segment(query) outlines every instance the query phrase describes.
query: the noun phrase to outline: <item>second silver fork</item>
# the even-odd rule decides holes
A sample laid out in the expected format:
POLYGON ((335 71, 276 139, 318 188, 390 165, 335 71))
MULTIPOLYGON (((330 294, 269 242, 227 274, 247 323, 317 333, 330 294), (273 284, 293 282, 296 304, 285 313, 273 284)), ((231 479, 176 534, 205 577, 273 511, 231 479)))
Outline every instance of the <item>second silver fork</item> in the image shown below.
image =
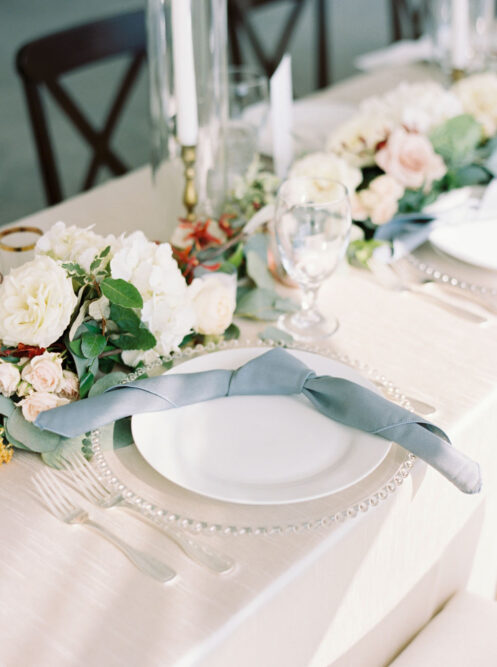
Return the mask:
POLYGON ((172 540, 191 558, 213 571, 220 574, 230 571, 234 566, 234 560, 230 557, 214 550, 208 546, 198 541, 179 528, 156 521, 144 515, 138 507, 129 502, 119 493, 110 491, 102 482, 86 459, 81 454, 74 454, 62 459, 63 466, 72 481, 73 485, 86 499, 102 508, 112 508, 121 506, 132 511, 149 525, 152 525, 172 540))

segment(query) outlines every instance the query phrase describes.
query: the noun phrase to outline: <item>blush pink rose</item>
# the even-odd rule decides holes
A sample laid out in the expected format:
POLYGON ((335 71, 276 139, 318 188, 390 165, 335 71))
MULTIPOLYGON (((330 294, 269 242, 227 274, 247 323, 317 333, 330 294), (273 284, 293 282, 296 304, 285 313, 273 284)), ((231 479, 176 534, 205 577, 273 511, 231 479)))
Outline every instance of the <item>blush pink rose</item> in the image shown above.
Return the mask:
POLYGON ((440 155, 436 154, 429 139, 423 135, 407 131, 403 128, 397 128, 390 135, 385 146, 377 152, 375 157, 377 165, 404 187, 415 189, 423 187, 428 191, 434 181, 443 177, 446 172, 446 167, 440 155))
POLYGON ((22 413, 25 419, 30 422, 34 421, 40 412, 64 405, 70 402, 68 399, 59 397, 55 394, 48 392, 33 392, 21 401, 19 403, 22 409, 22 413))

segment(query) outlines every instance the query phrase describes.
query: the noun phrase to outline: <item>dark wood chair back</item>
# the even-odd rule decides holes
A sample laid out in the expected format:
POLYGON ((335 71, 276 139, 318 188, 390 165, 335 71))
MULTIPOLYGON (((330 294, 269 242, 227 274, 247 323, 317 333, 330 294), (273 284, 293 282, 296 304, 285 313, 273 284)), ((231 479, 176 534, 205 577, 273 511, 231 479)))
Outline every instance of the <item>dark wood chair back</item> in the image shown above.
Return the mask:
POLYGON ((391 0, 390 7, 391 5, 392 35, 393 41, 397 41, 403 39, 417 39, 422 35, 429 12, 429 0, 418 0, 416 3, 411 0, 391 0))
POLYGON ((138 10, 65 30, 30 42, 20 48, 16 57, 16 66, 22 80, 47 202, 50 206, 63 200, 62 187, 42 95, 43 88, 49 92, 58 105, 90 147, 93 153, 81 189, 86 190, 93 186, 100 167, 107 166, 114 175, 121 175, 128 171, 126 164, 111 148, 109 143, 122 111, 146 58, 145 11, 138 10), (123 76, 102 127, 96 129, 60 80, 62 76, 81 68, 121 55, 129 57, 129 64, 123 76))
MULTIPOLYGON (((289 46, 305 7, 310 4, 308 0, 228 0, 228 22, 231 62, 237 66, 245 64, 242 51, 240 37, 245 34, 259 65, 269 78, 272 75, 289 46), (289 10, 273 49, 269 52, 254 28, 250 16, 250 10, 264 5, 271 4, 276 2, 281 5, 289 5, 289 10)), ((327 42, 327 4, 330 0, 311 0, 315 5, 315 14, 317 73, 317 87, 322 88, 330 84, 327 42)))

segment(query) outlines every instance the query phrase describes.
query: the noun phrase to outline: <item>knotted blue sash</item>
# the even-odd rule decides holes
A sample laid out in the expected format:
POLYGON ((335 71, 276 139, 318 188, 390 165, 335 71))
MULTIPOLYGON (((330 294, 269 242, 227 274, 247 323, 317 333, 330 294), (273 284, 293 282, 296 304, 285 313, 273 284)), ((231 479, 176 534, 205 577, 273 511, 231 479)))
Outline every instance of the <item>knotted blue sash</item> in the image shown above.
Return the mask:
POLYGON ((329 376, 318 376, 303 363, 281 348, 275 348, 255 358, 236 370, 213 370, 194 373, 164 375, 113 386, 100 395, 78 401, 40 413, 35 422, 36 427, 68 437, 72 437, 124 417, 140 413, 170 409, 222 397, 242 395, 289 395, 302 393, 321 413, 338 422, 398 443, 431 465, 465 493, 477 493, 482 486, 479 465, 452 447, 449 438, 440 428, 364 387, 346 379, 329 376))

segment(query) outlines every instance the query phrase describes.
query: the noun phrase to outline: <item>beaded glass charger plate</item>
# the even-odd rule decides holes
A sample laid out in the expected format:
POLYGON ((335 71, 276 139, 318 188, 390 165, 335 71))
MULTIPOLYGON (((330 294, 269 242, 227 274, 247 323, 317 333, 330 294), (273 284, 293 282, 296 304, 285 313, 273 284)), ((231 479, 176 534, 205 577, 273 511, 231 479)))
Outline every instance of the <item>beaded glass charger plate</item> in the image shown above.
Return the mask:
MULTIPOLYGON (((380 465, 388 453, 391 443, 381 438, 335 422, 318 412, 304 396, 265 396, 226 397, 165 411, 137 415, 132 418, 132 430, 134 441, 141 455, 159 474, 182 487, 209 497, 232 502, 251 504, 274 504, 305 501, 336 493, 360 481, 380 465)), ((187 373, 220 369, 235 369, 264 352, 259 348, 239 348, 220 351, 191 360, 173 369, 168 373, 187 373)), ((292 354, 319 375, 329 375, 346 378, 374 391, 379 390, 350 367, 323 356, 307 352, 292 350, 292 354)))
MULTIPOLYGON (((140 432, 135 419, 134 429, 139 445, 112 450, 108 430, 94 431, 92 435, 95 462, 107 484, 141 509, 143 513, 157 520, 175 523, 192 531, 234 535, 267 533, 277 534, 315 528, 352 518, 385 500, 408 476, 416 458, 399 446, 383 440, 377 450, 368 440, 358 456, 357 445, 350 440, 342 444, 343 462, 355 462, 349 466, 341 464, 340 456, 329 458, 331 454, 315 444, 318 440, 314 435, 307 440, 309 449, 316 448, 312 459, 317 478, 327 478, 329 468, 342 471, 332 481, 334 488, 307 491, 294 496, 294 488, 302 488, 298 479, 295 487, 284 478, 281 485, 287 494, 283 501, 267 497, 261 502, 253 497, 234 498, 226 485, 226 471, 237 476, 234 486, 240 488, 240 473, 244 474, 245 494, 248 486, 251 494, 255 486, 264 495, 278 487, 278 470, 263 468, 258 457, 252 460, 251 474, 256 476, 255 485, 247 474, 247 465, 240 466, 235 456, 242 456, 239 449, 235 449, 230 461, 224 463, 223 493, 217 485, 213 497, 207 497, 204 489, 188 489, 158 472, 139 451, 149 457, 147 438, 140 432)), ((297 353, 308 363, 312 359, 318 373, 329 373, 341 369, 344 375, 367 386, 373 381, 389 399, 409 408, 408 400, 378 371, 344 356, 337 356, 319 346, 307 345, 297 353)), ((266 344, 233 341, 183 351, 173 357, 174 368, 191 372, 206 367, 222 367, 221 358, 211 352, 226 351, 226 368, 238 366, 246 360, 247 348, 252 348, 252 356, 269 348, 266 344)), ((291 464, 285 463, 284 475, 296 475, 297 462, 303 464, 304 485, 313 483, 312 467, 305 468, 307 459, 302 460, 302 451, 297 449, 291 464)), ((161 433, 159 439, 161 447, 172 446, 175 456, 181 455, 177 447, 184 439, 175 440, 170 435, 179 424, 171 422, 169 434, 161 433)), ((274 433, 278 421, 288 420, 288 410, 281 405, 271 407, 274 433)), ((199 470, 191 465, 198 452, 194 446, 182 463, 188 474, 199 470)), ((228 401, 236 401, 236 397, 215 400, 227 406, 218 412, 217 420, 227 422, 228 401)), ((262 397, 265 402, 268 398, 296 400, 297 410, 315 410, 304 405, 305 399, 293 397, 262 397)), ((210 465, 200 469, 202 482, 212 483, 211 473, 217 470, 210 465)), ((243 424, 233 420, 238 434, 248 429, 245 411, 243 424)), ((282 465, 283 449, 278 448, 273 460, 282 465)), ((204 433, 206 425, 196 424, 194 428, 204 433)), ((318 414, 327 427, 330 420, 318 414)), ((324 427, 322 423, 318 428, 320 438, 324 427)), ((205 449, 201 454, 205 459, 205 449)))

